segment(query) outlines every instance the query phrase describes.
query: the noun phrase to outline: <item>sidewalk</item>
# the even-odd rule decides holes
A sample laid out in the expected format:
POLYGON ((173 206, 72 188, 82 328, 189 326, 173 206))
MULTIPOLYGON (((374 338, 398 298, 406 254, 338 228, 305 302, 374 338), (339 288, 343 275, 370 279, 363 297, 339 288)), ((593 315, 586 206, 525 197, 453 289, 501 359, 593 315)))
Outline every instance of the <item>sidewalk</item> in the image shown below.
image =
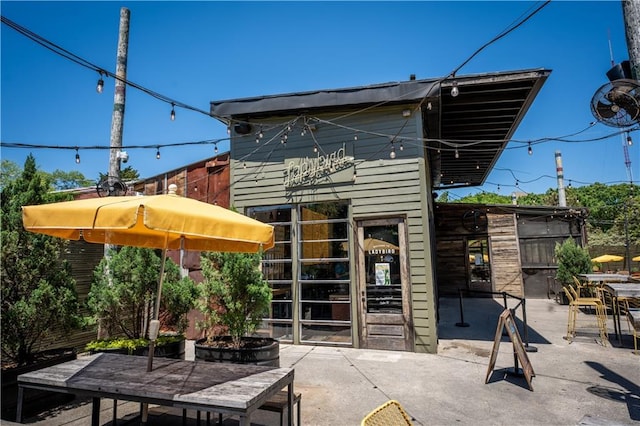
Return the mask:
MULTIPOLYGON (((295 368, 295 390, 302 393, 302 424, 307 425, 358 425, 366 414, 389 399, 399 400, 417 425, 512 425, 631 425, 640 423, 640 356, 632 354, 633 344, 623 320, 623 345, 618 344, 613 332, 613 321, 609 319, 610 340, 614 345, 603 346, 598 343, 594 317, 581 313, 578 323, 591 328, 579 328, 578 337, 572 344, 565 340, 568 307, 549 300, 527 299, 528 340, 529 358, 535 373, 530 391, 524 378, 505 374, 513 370, 514 362, 511 343, 503 336, 495 366, 488 385, 485 381, 499 314, 503 311, 502 300, 484 299, 464 299, 464 319, 470 327, 455 327, 460 320, 459 302, 456 298, 440 300, 439 346, 437 355, 330 347, 281 345, 280 366, 295 368)), ((69 407, 24 420, 28 425, 88 425, 92 405, 86 401, 76 401, 69 407)), ((149 425, 181 424, 180 411, 152 406, 149 425)), ((119 424, 139 424, 135 414, 139 405, 132 403, 120 403, 118 410, 119 424)), ((252 424, 278 424, 278 414, 260 411, 252 419, 252 424)), ((102 404, 101 420, 103 425, 111 424, 111 404, 105 400, 102 404)), ((195 413, 190 413, 189 425, 195 425, 195 413)), ((238 421, 226 419, 224 425, 235 425, 238 421)), ((516 318, 522 318, 518 308, 516 318)), ((522 323, 517 321, 522 334, 522 323)), ((194 356, 188 352, 187 359, 194 356)))

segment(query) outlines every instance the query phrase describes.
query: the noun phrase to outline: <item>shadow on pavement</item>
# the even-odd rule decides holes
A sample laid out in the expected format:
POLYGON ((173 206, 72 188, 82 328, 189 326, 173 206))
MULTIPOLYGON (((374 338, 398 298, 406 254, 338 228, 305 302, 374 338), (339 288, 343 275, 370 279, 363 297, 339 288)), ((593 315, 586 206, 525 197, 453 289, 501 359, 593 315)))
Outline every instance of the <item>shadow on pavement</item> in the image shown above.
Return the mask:
MULTIPOLYGON (((439 298, 439 315, 438 334, 440 339, 457 339, 490 341, 494 340, 499 317, 505 308, 501 300, 489 298, 471 298, 463 297, 461 304, 459 298, 454 297, 446 298, 439 298), (468 326, 461 328, 458 324, 466 323, 468 326)), ((525 329, 523 319, 523 304, 518 305, 516 300, 507 300, 507 308, 512 309, 516 308, 516 321, 520 335, 524 343, 535 344, 551 344, 548 340, 529 325, 525 329)))
POLYGON ((640 421, 640 385, 629 380, 597 362, 585 361, 585 364, 592 368, 600 373, 602 378, 609 381, 623 389, 623 392, 618 389, 607 388, 599 386, 592 386, 586 389, 588 392, 601 397, 626 403, 630 418, 635 421, 640 421))

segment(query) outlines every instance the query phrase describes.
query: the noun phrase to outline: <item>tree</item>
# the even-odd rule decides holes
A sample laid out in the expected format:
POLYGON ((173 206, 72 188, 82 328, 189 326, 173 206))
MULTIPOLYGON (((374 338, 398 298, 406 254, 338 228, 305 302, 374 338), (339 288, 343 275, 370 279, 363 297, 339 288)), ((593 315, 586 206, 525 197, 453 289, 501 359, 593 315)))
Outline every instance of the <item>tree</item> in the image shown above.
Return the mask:
POLYGON ((6 159, 2 159, 1 163, 0 178, 0 190, 6 188, 10 183, 16 181, 20 176, 22 171, 20 167, 16 163, 6 159))
POLYGON ((558 268, 556 272, 556 279, 563 285, 573 285, 573 277, 582 274, 590 273, 592 270, 592 264, 587 250, 577 245, 574 239, 570 237, 565 240, 562 244, 556 242, 555 251, 555 255, 557 260, 558 268))
MULTIPOLYGON (((111 336, 124 335, 131 339, 144 338, 148 332, 148 320, 151 316, 156 297, 161 263, 160 257, 152 249, 126 246, 118 250, 112 250, 109 256, 105 257, 95 269, 93 282, 88 297, 88 306, 94 320, 100 320, 101 325, 111 336)), ((171 259, 167 259, 161 301, 161 318, 163 328, 171 327, 182 333, 186 327, 186 315, 193 306, 198 293, 194 282, 188 278, 181 278, 178 266, 171 259)))
POLYGON ((1 195, 2 207, 2 221, 1 240, 2 262, 1 266, 2 316, 1 328, 2 354, 21 366, 35 361, 35 353, 43 348, 43 339, 56 329, 68 330, 80 324, 78 298, 68 262, 60 260, 60 256, 66 244, 64 240, 40 234, 32 233, 25 230, 22 223, 22 206, 58 201, 67 198, 49 194, 51 182, 38 172, 34 156, 28 155, 21 176, 3 188, 1 195))
POLYGON ((202 284, 203 297, 201 301, 201 309, 205 316, 205 320, 198 326, 207 330, 207 338, 212 339, 217 326, 222 326, 231 337, 236 348, 241 346, 242 337, 254 332, 262 320, 268 313, 272 297, 272 291, 259 268, 261 257, 261 253, 223 253, 211 252, 201 254, 201 263, 204 280, 202 284))
POLYGON ((94 185, 96 183, 88 179, 81 173, 76 171, 67 172, 57 169, 51 173, 54 188, 57 190, 63 190, 86 187, 94 185))
MULTIPOLYGON (((129 181, 133 181, 139 179, 139 172, 130 166, 127 166, 126 168, 120 171, 120 174, 119 179, 125 182, 129 181)), ((100 172, 99 177, 100 182, 108 177, 108 173, 101 173, 100 172)))

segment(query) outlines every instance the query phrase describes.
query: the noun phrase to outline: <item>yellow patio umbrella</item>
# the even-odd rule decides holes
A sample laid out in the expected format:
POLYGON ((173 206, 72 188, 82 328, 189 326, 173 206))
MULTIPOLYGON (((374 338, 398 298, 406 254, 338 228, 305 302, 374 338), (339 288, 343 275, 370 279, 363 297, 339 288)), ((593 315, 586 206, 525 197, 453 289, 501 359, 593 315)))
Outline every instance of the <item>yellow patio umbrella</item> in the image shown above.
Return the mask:
POLYGON ((640 263, 640 255, 638 256, 636 256, 631 259, 634 261, 639 261, 640 263))
MULTIPOLYGON (((274 246, 274 227, 221 207, 176 195, 176 185, 171 184, 168 194, 149 196, 130 196, 97 198, 22 207, 23 227, 29 231, 72 240, 84 239, 86 242, 163 249, 163 254, 154 315, 154 328, 158 325, 159 308, 167 249, 180 249, 197 251, 244 252, 256 252, 262 249, 266 250, 274 246)), ((150 331, 151 343, 155 340, 157 329, 150 331)), ((153 342, 150 346, 150 370, 153 350, 153 342)))
POLYGON ((602 263, 615 262, 621 261, 625 258, 622 256, 605 254, 600 256, 599 256, 592 259, 591 258, 592 262, 602 263))

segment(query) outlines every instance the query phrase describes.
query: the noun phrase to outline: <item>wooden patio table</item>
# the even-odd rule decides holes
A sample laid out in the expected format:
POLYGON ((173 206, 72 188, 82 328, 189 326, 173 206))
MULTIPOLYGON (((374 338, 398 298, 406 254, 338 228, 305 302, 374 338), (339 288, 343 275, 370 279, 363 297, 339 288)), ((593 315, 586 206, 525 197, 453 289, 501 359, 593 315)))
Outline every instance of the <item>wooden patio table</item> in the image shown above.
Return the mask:
POLYGON ((629 281, 630 277, 629 275, 621 274, 607 274, 601 273, 603 274, 580 274, 577 276, 589 282, 601 283, 608 282, 625 282, 629 281))
POLYGON ((21 423, 24 388, 30 388, 93 397, 92 426, 99 424, 101 398, 130 401, 236 415, 240 417, 240 425, 250 425, 250 415, 272 396, 287 386, 289 402, 288 409, 288 422, 292 425, 294 369, 252 365, 178 360, 155 357, 153 371, 147 372, 147 357, 99 353, 18 376, 18 395, 16 421, 21 423))
POLYGON ((614 328, 618 339, 618 343, 621 343, 621 332, 620 315, 618 303, 619 297, 632 298, 636 298, 640 299, 640 283, 628 281, 630 282, 612 283, 605 283, 603 289, 612 295, 614 328))

